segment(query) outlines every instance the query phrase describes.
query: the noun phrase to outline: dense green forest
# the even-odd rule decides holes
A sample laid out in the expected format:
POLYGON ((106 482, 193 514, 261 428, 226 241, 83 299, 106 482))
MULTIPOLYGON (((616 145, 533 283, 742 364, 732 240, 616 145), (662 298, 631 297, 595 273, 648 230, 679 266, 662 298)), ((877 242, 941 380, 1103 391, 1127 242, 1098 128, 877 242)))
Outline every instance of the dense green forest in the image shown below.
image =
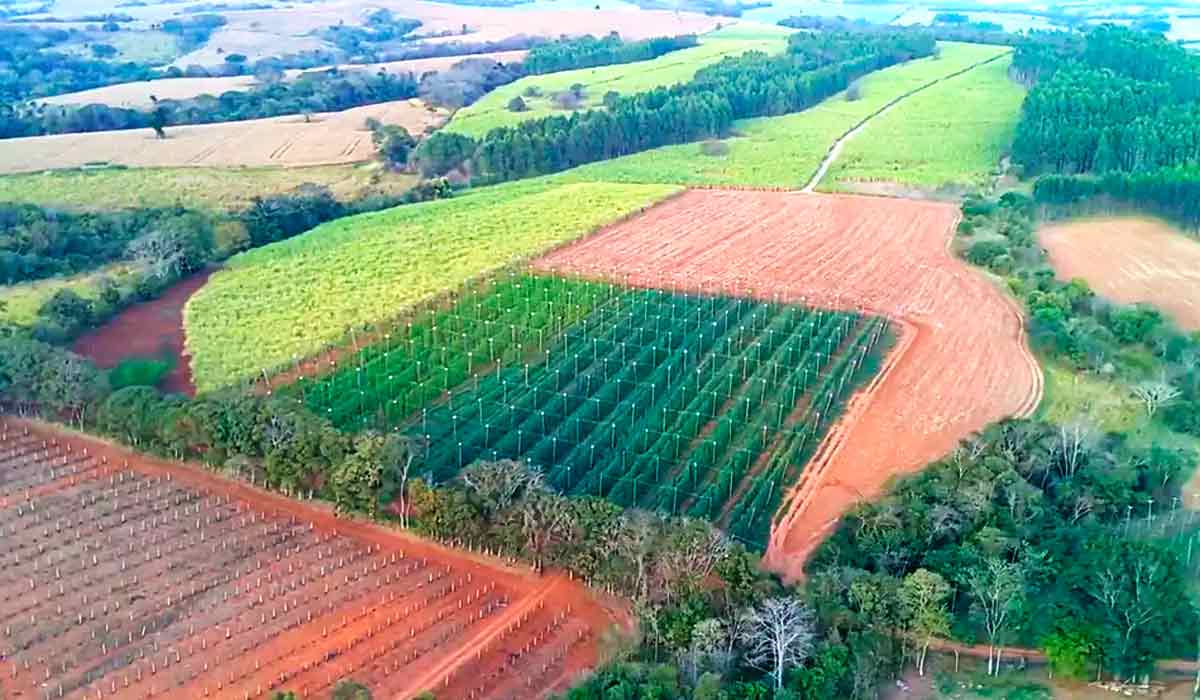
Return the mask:
POLYGON ((1056 42, 1026 41, 1017 47, 1013 65, 1014 73, 1036 82, 1025 101, 1013 148, 1013 159, 1024 168, 1027 175, 1048 172, 1068 174, 1111 171, 1138 172, 1197 163, 1200 158, 1200 58, 1161 36, 1105 25, 1079 39, 1056 42))
POLYGON ((889 65, 932 54, 936 45, 932 36, 920 33, 882 34, 796 34, 790 37, 787 53, 777 57, 753 51, 700 70, 690 82, 612 100, 605 108, 527 121, 515 126, 495 129, 479 141, 455 134, 437 133, 417 147, 414 156, 418 169, 430 176, 462 167, 484 181, 507 180, 559 171, 588 162, 620 156, 668 144, 688 142, 726 134, 735 119, 783 114, 802 110, 843 89, 856 78, 889 65))
POLYGON ((553 41, 533 47, 522 61, 526 71, 530 75, 649 60, 676 50, 698 46, 696 35, 684 35, 672 37, 658 37, 630 42, 623 41, 615 32, 600 39, 590 36, 553 41))

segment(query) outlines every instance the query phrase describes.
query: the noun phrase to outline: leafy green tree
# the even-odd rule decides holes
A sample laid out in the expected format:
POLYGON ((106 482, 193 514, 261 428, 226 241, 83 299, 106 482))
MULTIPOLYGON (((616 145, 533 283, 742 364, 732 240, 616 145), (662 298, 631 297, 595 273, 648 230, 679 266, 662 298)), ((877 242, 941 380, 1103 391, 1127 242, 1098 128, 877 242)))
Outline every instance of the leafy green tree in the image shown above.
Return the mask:
POLYGON ((952 587, 942 576, 926 569, 918 569, 905 577, 898 590, 901 613, 907 630, 917 638, 919 645, 917 665, 919 675, 924 675, 927 652, 931 641, 936 637, 950 635, 951 624, 948 602, 952 592, 952 587))

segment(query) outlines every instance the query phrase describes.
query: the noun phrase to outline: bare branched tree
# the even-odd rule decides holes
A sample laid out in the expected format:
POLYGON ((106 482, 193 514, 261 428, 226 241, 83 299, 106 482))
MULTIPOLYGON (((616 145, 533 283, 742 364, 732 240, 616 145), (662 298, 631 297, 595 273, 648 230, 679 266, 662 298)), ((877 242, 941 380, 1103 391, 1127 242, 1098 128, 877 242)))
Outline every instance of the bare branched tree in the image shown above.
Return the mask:
POLYGON ((1158 410, 1176 399, 1180 396, 1181 392, 1165 380, 1142 382, 1133 388, 1133 394, 1144 403, 1148 418, 1153 418, 1158 410))
POLYGON ((679 589, 698 584, 706 579, 728 554, 730 547, 729 539, 725 534, 705 521, 685 520, 682 527, 678 528, 670 539, 662 545, 655 569, 657 582, 669 601, 679 589))
POLYGON ((523 493, 544 489, 544 476, 540 470, 523 462, 514 460, 476 462, 467 467, 460 476, 465 486, 477 496, 490 516, 508 509, 523 493))
POLYGON ((746 612, 747 624, 742 639, 746 649, 746 659, 749 664, 758 669, 771 674, 777 691, 782 688, 785 673, 788 668, 802 664, 811 654, 815 635, 813 613, 801 600, 791 597, 778 597, 765 600, 757 607, 746 612))
POLYGON ((632 563, 635 569, 634 596, 636 601, 646 601, 649 596, 649 576, 651 559, 660 530, 661 517, 651 512, 634 510, 626 513, 623 517, 623 525, 620 529, 616 544, 617 551, 632 563))
POLYGON ((1097 437, 1097 431, 1093 423, 1083 418, 1076 418, 1060 426, 1059 433, 1058 449, 1060 457, 1059 469, 1061 476, 1068 479, 1073 478, 1086 459, 1088 453, 1094 445, 1097 437))
POLYGON ((994 557, 968 572, 966 583, 982 618, 989 643, 988 675, 998 674, 1005 639, 1013 618, 1023 604, 1026 594, 1024 574, 1019 564, 994 557))

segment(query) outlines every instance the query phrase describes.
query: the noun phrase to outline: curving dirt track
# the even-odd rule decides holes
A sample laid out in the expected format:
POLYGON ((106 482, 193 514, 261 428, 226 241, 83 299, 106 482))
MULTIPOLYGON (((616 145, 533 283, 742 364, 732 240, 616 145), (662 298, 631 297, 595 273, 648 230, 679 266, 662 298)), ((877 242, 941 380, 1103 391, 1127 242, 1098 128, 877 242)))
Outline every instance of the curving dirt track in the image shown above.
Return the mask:
POLYGON ((598 636, 624 616, 598 604, 582 586, 559 575, 541 576, 368 523, 335 518, 328 510, 230 481, 200 469, 141 456, 110 444, 28 421, 0 419, 0 609, 0 696, 8 700, 36 698, 254 698, 287 688, 304 697, 327 697, 332 684, 348 676, 374 689, 376 697, 407 698, 429 688, 442 697, 498 700, 543 697, 597 662, 598 636))
POLYGON ((884 315, 896 322, 901 338, 872 384, 853 398, 847 410, 817 452, 777 516, 765 563, 789 579, 801 577, 805 560, 838 518, 857 502, 878 496, 891 478, 914 471, 949 452, 961 438, 1000 418, 1032 413, 1041 397, 1042 375, 1027 346, 1020 311, 993 284, 955 258, 947 249, 959 215, 954 205, 862 196, 752 191, 695 190, 536 261, 537 269, 619 279, 635 285, 711 290, 884 315))
POLYGON ((165 391, 195 395, 189 360, 186 352, 182 313, 188 299, 204 285, 213 270, 207 270, 192 275, 175 284, 157 299, 133 305, 99 327, 80 336, 73 345, 74 351, 93 360, 98 367, 108 369, 116 366, 129 357, 155 357, 168 356, 175 364, 159 386, 165 391))
POLYGON ((1200 330, 1200 243, 1160 220, 1134 217, 1114 217, 1074 221, 1045 227, 1038 232, 1039 242, 1044 246, 1057 273, 1062 279, 1083 278, 1101 295, 1125 303, 1147 302, 1163 310, 1185 329, 1200 330))

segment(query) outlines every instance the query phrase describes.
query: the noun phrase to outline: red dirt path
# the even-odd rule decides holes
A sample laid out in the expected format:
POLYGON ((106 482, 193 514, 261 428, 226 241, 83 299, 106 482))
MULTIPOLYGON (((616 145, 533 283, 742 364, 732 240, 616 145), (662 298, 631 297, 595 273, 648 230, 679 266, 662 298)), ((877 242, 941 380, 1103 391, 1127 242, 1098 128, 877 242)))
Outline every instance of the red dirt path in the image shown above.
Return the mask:
POLYGON ((206 270, 190 276, 178 282, 157 299, 131 306, 101 326, 79 337, 72 347, 76 353, 88 357, 100 368, 113 368, 125 359, 133 356, 146 357, 170 356, 176 364, 159 386, 166 391, 194 395, 189 358, 185 351, 184 342, 183 309, 188 299, 206 283, 213 270, 206 270))
POLYGON ((195 467, 148 458, 98 440, 27 421, 0 419, 0 556, 0 698, 42 698, 41 687, 57 697, 136 699, 147 697, 265 698, 275 689, 295 689, 300 697, 325 698, 336 680, 349 677, 370 686, 379 698, 408 698, 427 688, 448 699, 511 700, 542 697, 563 687, 597 661, 597 638, 622 615, 599 604, 582 586, 560 575, 542 576, 369 523, 337 518, 327 509, 256 489, 195 467))
POLYGON ((616 279, 632 284, 740 294, 838 309, 853 309, 886 316, 896 322, 901 337, 876 379, 854 398, 786 499, 774 527, 764 563, 790 580, 801 577, 806 558, 842 514, 858 502, 878 496, 894 476, 910 473, 950 452, 958 441, 996 419, 1032 413, 1041 397, 1042 374, 1028 349, 1019 309, 990 282, 951 255, 948 248, 959 214, 951 204, 847 195, 741 191, 695 190, 536 261, 537 269, 616 279))

